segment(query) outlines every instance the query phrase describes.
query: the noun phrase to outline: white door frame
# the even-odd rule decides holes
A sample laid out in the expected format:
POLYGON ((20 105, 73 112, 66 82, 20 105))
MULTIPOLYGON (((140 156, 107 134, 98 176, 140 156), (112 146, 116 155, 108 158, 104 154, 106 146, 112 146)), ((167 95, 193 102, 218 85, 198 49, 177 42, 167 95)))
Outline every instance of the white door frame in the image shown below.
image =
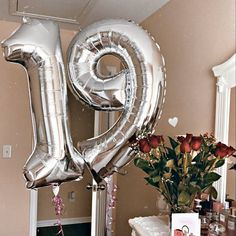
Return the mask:
POLYGON ((30 211, 29 218, 30 216, 29 223, 29 236, 36 236, 37 230, 37 211, 38 195, 38 190, 30 190, 30 211))
MULTIPOLYGON (((228 144, 229 127, 230 105, 230 93, 232 88, 236 86, 236 79, 235 75, 236 71, 235 69, 236 59, 236 52, 232 57, 222 64, 216 66, 212 68, 214 74, 217 78, 216 89, 217 89, 216 93, 216 97, 215 130, 215 136, 217 140, 222 142, 228 144)), ((217 173, 221 175, 221 177, 214 185, 218 193, 218 200, 223 203, 225 202, 226 192, 226 188, 227 166, 227 161, 222 167, 217 170, 217 173)))

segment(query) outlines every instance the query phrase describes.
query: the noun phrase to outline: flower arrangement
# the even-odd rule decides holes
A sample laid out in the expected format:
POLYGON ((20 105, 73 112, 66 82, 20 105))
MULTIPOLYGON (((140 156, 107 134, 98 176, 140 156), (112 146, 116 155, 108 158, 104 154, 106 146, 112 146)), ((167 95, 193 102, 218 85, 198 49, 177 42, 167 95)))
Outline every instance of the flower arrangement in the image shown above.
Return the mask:
POLYGON ((232 147, 216 141, 213 135, 206 134, 199 136, 193 136, 192 134, 188 134, 184 137, 180 136, 175 139, 169 137, 169 147, 162 136, 152 135, 143 133, 137 135, 137 139, 135 136, 129 141, 137 152, 136 158, 134 160, 135 165, 143 170, 148 175, 145 178, 148 183, 153 186, 161 193, 171 209, 172 212, 185 212, 190 209, 194 199, 200 193, 207 191, 211 194, 213 198, 217 198, 217 192, 213 185, 221 176, 213 171, 220 167, 225 163, 225 159, 233 154, 236 150, 232 147))

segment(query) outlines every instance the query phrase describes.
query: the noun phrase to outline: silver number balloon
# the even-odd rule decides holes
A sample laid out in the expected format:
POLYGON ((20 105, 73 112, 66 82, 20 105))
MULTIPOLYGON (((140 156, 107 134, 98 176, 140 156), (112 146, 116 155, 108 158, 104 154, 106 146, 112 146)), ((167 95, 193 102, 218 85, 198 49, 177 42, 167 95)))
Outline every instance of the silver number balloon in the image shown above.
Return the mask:
POLYGON ((134 23, 124 20, 103 20, 89 26, 77 34, 70 44, 68 52, 69 84, 75 96, 89 106, 98 110, 109 110, 107 111, 121 110, 122 114, 112 128, 100 136, 78 143, 78 149, 83 155, 86 162, 98 183, 103 178, 117 171, 131 160, 135 154, 128 141, 134 134, 140 130, 152 132, 158 118, 161 112, 161 108, 164 99, 165 83, 164 61, 158 46, 149 35, 148 33, 134 23), (102 77, 97 70, 97 65, 101 57, 110 54, 120 58, 125 69, 115 76, 108 77, 102 77))
POLYGON ((24 168, 24 175, 27 181, 27 188, 33 188, 40 187, 52 184, 59 184, 63 182, 82 178, 84 166, 84 161, 80 155, 73 146, 68 125, 67 106, 67 92, 64 68, 62 56, 59 28, 54 22, 41 20, 28 20, 23 23, 7 40, 2 43, 6 60, 12 62, 20 63, 26 68, 29 80, 29 88, 31 97, 32 113, 32 120, 34 128, 35 140, 35 146, 33 151, 24 168))

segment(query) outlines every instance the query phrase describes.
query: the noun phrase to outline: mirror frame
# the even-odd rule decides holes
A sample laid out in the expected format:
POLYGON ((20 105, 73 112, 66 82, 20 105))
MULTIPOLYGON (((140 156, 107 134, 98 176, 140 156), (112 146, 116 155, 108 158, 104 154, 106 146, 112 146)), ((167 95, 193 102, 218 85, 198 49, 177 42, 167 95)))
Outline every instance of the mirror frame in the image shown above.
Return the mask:
MULTIPOLYGON (((216 99, 215 122, 215 136, 217 140, 222 142, 228 145, 229 128, 230 106, 230 97, 231 89, 236 86, 236 78, 235 74, 236 60, 236 53, 234 53, 233 56, 223 63, 212 68, 214 75, 217 79, 216 86, 216 99)), ((227 166, 227 161, 222 167, 217 170, 217 173, 221 175, 221 177, 214 185, 218 193, 218 197, 217 200, 224 204, 226 196, 226 188, 227 166)))

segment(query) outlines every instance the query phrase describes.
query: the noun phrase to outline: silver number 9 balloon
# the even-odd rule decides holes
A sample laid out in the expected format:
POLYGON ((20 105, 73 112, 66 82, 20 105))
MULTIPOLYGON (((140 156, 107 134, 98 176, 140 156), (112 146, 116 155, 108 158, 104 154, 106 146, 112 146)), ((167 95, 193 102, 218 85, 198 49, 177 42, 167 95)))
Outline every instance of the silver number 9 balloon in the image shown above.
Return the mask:
POLYGON ((121 110, 122 113, 120 117, 111 129, 97 137, 78 143, 78 149, 83 154, 85 161, 89 167, 97 183, 103 178, 117 171, 131 160, 135 154, 129 143, 129 139, 137 132, 141 130, 153 133, 153 129, 160 114, 164 98, 165 86, 165 78, 164 61, 158 46, 146 31, 128 20, 115 20, 105 20, 92 24, 77 34, 70 44, 68 54, 69 80, 69 84, 76 98, 82 101, 90 107, 99 110, 104 110, 108 111, 121 110), (120 58, 125 69, 115 76, 107 77, 103 77, 99 72, 97 66, 100 59, 104 56, 109 54, 120 58))
POLYGON ((57 25, 51 21, 35 20, 28 20, 23 23, 6 41, 2 43, 6 60, 12 62, 20 63, 26 68, 28 75, 32 109, 31 115, 34 128, 35 146, 33 151, 24 168, 24 174, 27 181, 27 188, 33 188, 40 187, 52 184, 59 184, 63 182, 82 178, 84 166, 84 161, 81 156, 72 145, 70 131, 68 127, 67 104, 67 92, 64 68, 62 56, 59 29, 57 25))

